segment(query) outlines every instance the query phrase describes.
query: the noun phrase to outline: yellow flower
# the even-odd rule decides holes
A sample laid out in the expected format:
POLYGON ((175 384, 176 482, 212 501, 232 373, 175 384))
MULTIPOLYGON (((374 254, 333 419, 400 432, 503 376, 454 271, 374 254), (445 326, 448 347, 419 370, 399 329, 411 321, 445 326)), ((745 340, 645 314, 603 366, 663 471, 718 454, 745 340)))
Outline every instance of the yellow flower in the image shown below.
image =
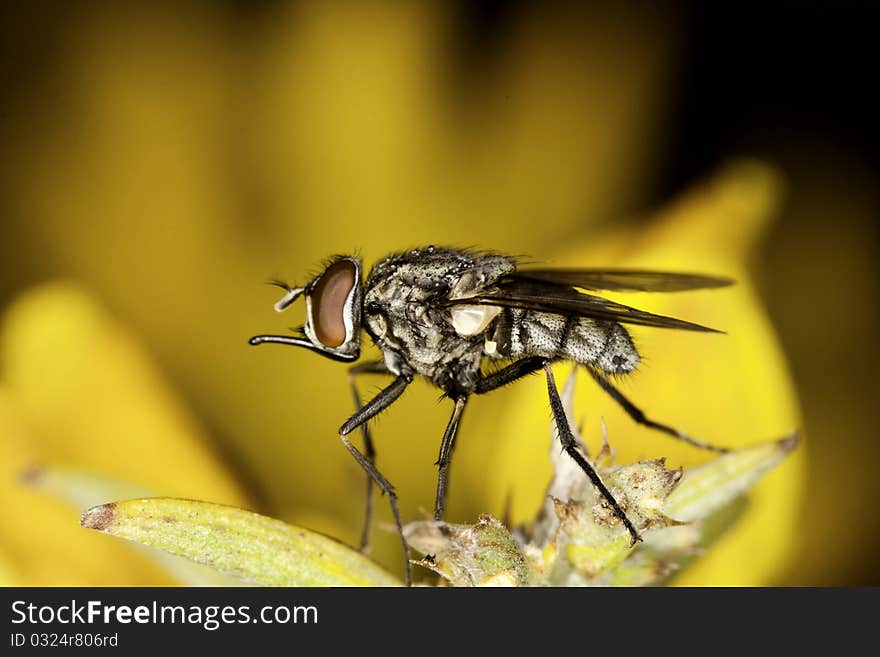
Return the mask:
MULTIPOLYGON (((111 545, 76 528, 75 513, 22 488, 13 475, 39 462, 58 463, 134 481, 164 496, 186 497, 242 506, 248 500, 137 345, 85 292, 71 283, 55 283, 31 291, 9 309, 2 327, 2 354, 5 367, 0 409, 2 428, 4 506, 0 528, 6 564, 2 572, 9 583, 142 583, 171 581, 122 546, 111 545)), ((652 415, 723 445, 739 446, 783 435, 799 425, 796 403, 780 353, 742 265, 751 240, 717 239, 718 230, 736 221, 741 235, 753 237, 772 211, 777 192, 773 171, 756 163, 739 163, 674 205, 643 237, 619 235, 585 248, 575 246, 558 264, 614 259, 613 245, 637 242, 621 265, 710 271, 738 278, 736 290, 664 296, 645 308, 731 329, 730 335, 719 337, 655 331, 641 339, 649 364, 626 388, 652 415)), ((513 519, 529 518, 540 504, 550 465, 546 457, 546 403, 541 381, 524 382, 488 402, 496 412, 482 413, 467 426, 469 453, 457 463, 465 480, 463 498, 476 509, 501 510, 507 492, 514 494, 513 519)), ((738 526, 684 575, 683 583, 760 584, 774 581, 789 563, 795 543, 796 513, 803 477, 803 449, 758 487, 738 526)), ((624 460, 668 455, 674 463, 692 464, 708 456, 637 427, 595 389, 574 406, 591 410, 588 424, 597 436, 599 416, 604 417, 624 460)), ((310 520, 319 525, 333 524, 316 513, 310 520)))
MULTIPOLYGON (((636 334, 648 361, 624 389, 652 413, 699 435, 730 443, 777 437, 798 424, 785 371, 742 269, 748 246, 775 194, 773 178, 761 173, 727 178, 725 202, 680 208, 645 234, 629 229, 599 243, 590 226, 639 202, 642 182, 656 152, 662 91, 674 58, 674 25, 651 13, 588 10, 578 24, 551 17, 521 22, 496 73, 457 87, 448 68, 455 59, 452 9, 441 3, 320 3, 273 11, 238 34, 211 6, 111 6, 73 16, 52 102, 23 103, 29 121, 10 140, 15 162, 5 189, 13 207, 1 270, 8 281, 31 281, 59 272, 75 281, 26 293, 5 320, 0 402, 2 503, 11 510, 0 535, 0 571, 25 583, 142 583, 168 581, 120 546, 76 527, 76 513, 12 484, 14 473, 35 462, 68 464, 130 479, 163 494, 250 505, 215 452, 221 451, 271 514, 355 543, 362 517, 363 476, 335 437, 351 406, 344 367, 295 350, 249 350, 248 336, 287 325, 270 311, 275 295, 260 282, 276 274, 301 283, 310 267, 332 252, 361 251, 368 265, 386 251, 427 243, 473 244, 541 259, 559 253, 557 264, 640 264, 734 273, 745 282, 735 290, 640 301, 729 331, 727 338, 646 331, 636 334), (69 546, 76 567, 50 565, 59 545, 69 546), (699 391, 706 413, 687 407, 699 391), (740 416, 732 411, 735 398, 750 402, 740 416), (731 344, 746 350, 747 361, 730 355, 731 344), (765 210, 727 211, 754 202, 765 210), (187 406, 211 429, 198 427, 187 406), (757 335, 754 351, 743 341, 757 335)), ((530 470, 546 462, 544 392, 534 380, 473 403, 464 420, 452 474, 449 520, 471 522, 480 512, 501 512, 503 496, 512 489, 517 512, 534 511, 545 475, 530 470), (542 450, 524 469, 514 462, 532 449, 542 450)), ((380 466, 399 491, 407 519, 432 503, 437 445, 450 410, 427 385, 418 384, 375 425, 380 466)), ((643 433, 581 384, 589 422, 606 415, 617 446, 683 460, 703 458, 664 439, 643 433)), ((802 461, 793 461, 773 476, 794 482, 766 505, 757 496, 751 514, 793 501, 802 461)), ((396 537, 374 530, 374 554, 396 573, 401 567, 396 537)), ((781 525, 766 553, 776 564, 789 531, 781 525)), ((778 567, 766 564, 748 576, 771 582, 778 567)), ((378 520, 390 518, 379 500, 378 520)))

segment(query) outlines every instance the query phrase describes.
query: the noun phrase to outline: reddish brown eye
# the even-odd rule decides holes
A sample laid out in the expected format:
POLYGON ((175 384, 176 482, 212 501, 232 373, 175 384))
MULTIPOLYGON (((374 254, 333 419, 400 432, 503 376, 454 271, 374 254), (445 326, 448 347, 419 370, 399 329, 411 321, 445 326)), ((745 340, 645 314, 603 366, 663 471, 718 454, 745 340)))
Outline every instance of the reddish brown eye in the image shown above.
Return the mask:
POLYGON ((322 344, 329 347, 338 347, 344 343, 346 336, 346 329, 344 321, 344 308, 346 300, 356 281, 356 267, 350 260, 342 260, 327 268, 314 287, 311 296, 313 328, 317 337, 322 344))

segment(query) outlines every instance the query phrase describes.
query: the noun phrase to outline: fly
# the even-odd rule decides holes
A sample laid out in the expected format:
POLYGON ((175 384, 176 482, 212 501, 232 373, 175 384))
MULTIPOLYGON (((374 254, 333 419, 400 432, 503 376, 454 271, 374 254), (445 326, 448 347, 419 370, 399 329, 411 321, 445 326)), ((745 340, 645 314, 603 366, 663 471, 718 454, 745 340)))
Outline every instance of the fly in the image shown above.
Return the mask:
POLYGON ((696 446, 718 452, 729 451, 694 438, 674 428, 650 419, 614 386, 609 377, 631 373, 641 358, 624 324, 718 333, 715 329, 633 308, 587 292, 602 291, 674 292, 731 285, 731 279, 703 275, 623 269, 560 269, 520 268, 513 257, 495 253, 428 246, 387 256, 373 267, 364 283, 361 260, 353 256, 335 256, 319 275, 300 288, 276 283, 286 291, 274 308, 281 313, 300 297, 305 297, 306 321, 298 336, 260 335, 250 339, 250 345, 273 343, 304 347, 338 361, 353 362, 359 358, 362 328, 382 353, 383 359, 350 366, 349 379, 356 410, 338 431, 344 445, 367 474, 367 511, 361 547, 367 546, 371 518, 373 483, 387 495, 404 549, 407 583, 411 582, 409 548, 404 538, 395 489, 375 466, 375 452, 367 422, 394 403, 418 375, 443 391, 455 405, 441 441, 434 515, 437 521, 443 517, 449 469, 456 436, 466 404, 472 395, 482 395, 543 369, 546 377, 549 401, 562 447, 586 474, 630 534, 633 545, 642 538, 588 460, 580 452, 568 424, 551 368, 552 362, 571 361, 582 366, 634 421, 696 446), (390 374, 394 380, 364 405, 355 386, 357 374, 390 374), (349 435, 360 426, 364 440, 363 453, 349 439, 349 435), (495 360, 496 368, 484 367, 495 360))

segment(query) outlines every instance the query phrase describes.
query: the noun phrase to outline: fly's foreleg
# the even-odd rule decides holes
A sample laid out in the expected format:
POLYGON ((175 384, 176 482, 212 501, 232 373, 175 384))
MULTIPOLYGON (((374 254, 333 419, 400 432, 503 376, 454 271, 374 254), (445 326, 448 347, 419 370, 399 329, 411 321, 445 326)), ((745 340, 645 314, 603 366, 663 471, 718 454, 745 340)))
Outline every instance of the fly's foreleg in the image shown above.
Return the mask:
POLYGON ((347 435, 380 413, 397 400, 411 382, 413 377, 409 374, 402 374, 362 407, 343 424, 339 431, 340 438, 347 449, 359 464, 379 487, 383 494, 387 495, 402 544, 405 561, 405 578, 408 586, 412 584, 409 547, 403 533, 403 526, 399 511, 395 489, 368 458, 363 454, 348 440, 347 435))
MULTIPOLYGON (((356 413, 362 409, 362 401, 356 383, 356 375, 361 374, 388 374, 389 372, 382 361, 368 361, 349 368, 349 383, 353 397, 356 413)), ((373 477, 367 472, 366 481, 365 515, 360 544, 360 550, 366 553, 369 548, 369 542, 374 502, 373 477)), ((364 456, 374 466, 376 454, 369 426, 366 422, 361 425, 361 431, 364 442, 364 456)))

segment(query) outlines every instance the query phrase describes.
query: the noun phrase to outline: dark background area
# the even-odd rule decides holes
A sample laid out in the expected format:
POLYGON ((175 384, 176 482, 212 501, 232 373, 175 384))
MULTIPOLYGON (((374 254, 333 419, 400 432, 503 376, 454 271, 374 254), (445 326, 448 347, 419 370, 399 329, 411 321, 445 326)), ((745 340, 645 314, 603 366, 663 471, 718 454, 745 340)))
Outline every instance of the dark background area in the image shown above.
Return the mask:
POLYGON ((770 3, 753 4, 743 3, 693 3, 687 7, 684 63, 671 124, 675 136, 667 158, 666 176, 657 193, 664 197, 733 151, 748 152, 760 157, 785 159, 785 144, 835 145, 861 159, 868 170, 876 175, 878 163, 878 101, 871 82, 876 62, 875 30, 880 14, 877 3, 770 3))

